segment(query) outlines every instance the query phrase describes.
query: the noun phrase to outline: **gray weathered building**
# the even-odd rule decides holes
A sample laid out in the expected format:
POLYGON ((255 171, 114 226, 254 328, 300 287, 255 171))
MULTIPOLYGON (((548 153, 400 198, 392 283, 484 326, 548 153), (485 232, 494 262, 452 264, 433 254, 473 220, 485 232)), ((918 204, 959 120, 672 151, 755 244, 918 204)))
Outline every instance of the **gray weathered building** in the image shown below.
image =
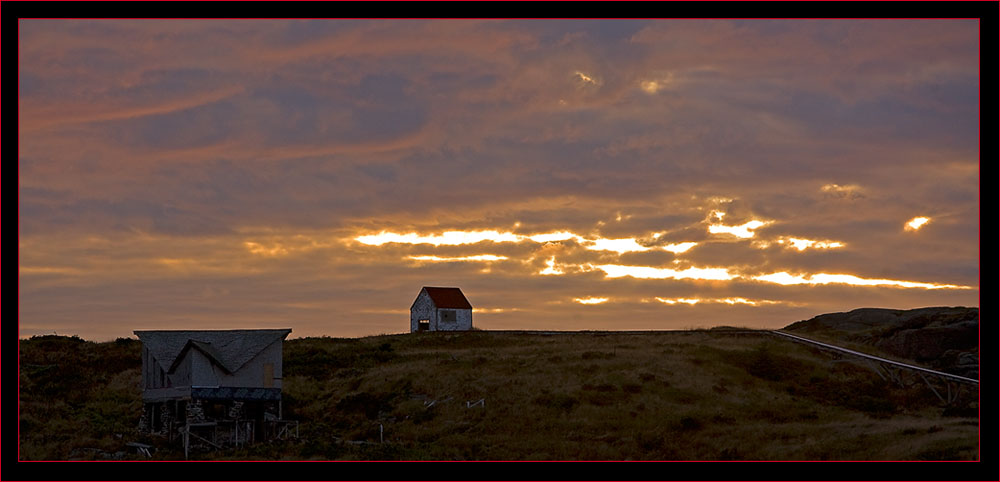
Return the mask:
POLYGON ((449 287, 423 287, 411 307, 410 312, 410 332, 427 331, 463 331, 472 330, 472 306, 459 288, 449 287))
POLYGON ((197 427, 212 427, 212 434, 218 434, 221 424, 229 429, 230 443, 253 442, 255 432, 268 429, 266 422, 281 421, 282 353, 283 341, 292 330, 288 329, 263 329, 259 330, 162 330, 134 332, 142 343, 142 381, 144 410, 140 428, 146 431, 165 434, 171 438, 175 435, 194 433, 197 427))

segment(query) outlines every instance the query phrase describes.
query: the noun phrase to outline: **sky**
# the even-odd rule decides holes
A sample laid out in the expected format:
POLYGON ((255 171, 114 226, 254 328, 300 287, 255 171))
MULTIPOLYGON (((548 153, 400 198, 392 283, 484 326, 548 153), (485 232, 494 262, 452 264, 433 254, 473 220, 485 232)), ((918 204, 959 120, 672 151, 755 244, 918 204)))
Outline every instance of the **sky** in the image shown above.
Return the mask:
POLYGON ((422 286, 459 286, 474 307, 473 324, 482 329, 601 330, 660 330, 728 326, 776 328, 821 314, 870 307, 979 306, 979 25, 977 20, 20 20, 19 25, 19 332, 22 337, 54 333, 101 341, 151 329, 292 328, 292 336, 354 337, 408 332, 410 306, 422 286))

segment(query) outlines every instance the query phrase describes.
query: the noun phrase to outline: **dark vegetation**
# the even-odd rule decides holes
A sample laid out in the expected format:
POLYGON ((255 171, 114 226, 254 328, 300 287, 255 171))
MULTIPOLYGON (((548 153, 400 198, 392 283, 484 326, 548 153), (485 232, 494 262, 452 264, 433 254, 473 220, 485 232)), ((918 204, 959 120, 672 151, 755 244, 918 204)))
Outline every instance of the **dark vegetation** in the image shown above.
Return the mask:
MULTIPOLYGON (((922 383, 902 387, 885 381, 862 365, 840 361, 802 345, 743 329, 636 334, 572 333, 552 335, 484 332, 403 334, 350 339, 314 338, 286 340, 284 352, 284 417, 301 421, 300 440, 258 444, 245 449, 195 454, 195 458, 232 459, 503 460, 839 460, 968 460, 978 458, 976 394, 971 393, 958 404, 945 408, 922 383)), ((135 433, 141 410, 139 385, 140 346, 134 339, 95 344, 74 337, 44 336, 20 341, 21 459, 71 459, 142 458, 126 449, 125 442, 140 441, 158 446, 153 458, 176 459, 184 456, 158 439, 135 433)))

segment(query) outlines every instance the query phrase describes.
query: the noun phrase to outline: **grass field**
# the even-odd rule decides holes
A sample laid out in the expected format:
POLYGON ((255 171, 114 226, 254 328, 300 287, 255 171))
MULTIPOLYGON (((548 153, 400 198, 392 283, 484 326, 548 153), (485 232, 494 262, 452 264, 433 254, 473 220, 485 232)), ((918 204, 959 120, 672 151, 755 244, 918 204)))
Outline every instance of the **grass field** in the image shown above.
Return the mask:
MULTIPOLYGON (((301 421, 300 440, 263 444, 237 451, 202 453, 193 457, 217 459, 508 460, 974 460, 978 458, 977 394, 970 393, 958 408, 944 408, 924 384, 902 387, 888 383, 866 368, 766 334, 722 329, 680 332, 618 333, 513 333, 497 332, 431 333, 375 336, 356 339, 314 338, 286 340, 284 352, 284 417, 301 421)), ((125 441, 160 442, 134 433, 140 414, 139 343, 131 339, 99 344, 71 338, 50 336, 21 341, 21 459, 98 458, 121 450, 125 441)), ((156 458, 183 458, 176 450, 161 445, 156 458)))

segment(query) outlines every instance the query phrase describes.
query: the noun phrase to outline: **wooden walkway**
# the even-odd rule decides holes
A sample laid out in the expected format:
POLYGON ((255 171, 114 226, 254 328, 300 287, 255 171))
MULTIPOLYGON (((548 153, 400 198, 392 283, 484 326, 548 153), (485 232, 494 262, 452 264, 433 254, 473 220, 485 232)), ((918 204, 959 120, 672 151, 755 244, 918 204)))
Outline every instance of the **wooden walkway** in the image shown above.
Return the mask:
POLYGON ((770 333, 791 339, 799 342, 804 343, 840 353, 853 356, 903 369, 914 371, 920 374, 926 374, 936 376, 954 382, 979 385, 978 380, 948 373, 929 369, 895 361, 828 344, 776 330, 771 330, 770 333))

